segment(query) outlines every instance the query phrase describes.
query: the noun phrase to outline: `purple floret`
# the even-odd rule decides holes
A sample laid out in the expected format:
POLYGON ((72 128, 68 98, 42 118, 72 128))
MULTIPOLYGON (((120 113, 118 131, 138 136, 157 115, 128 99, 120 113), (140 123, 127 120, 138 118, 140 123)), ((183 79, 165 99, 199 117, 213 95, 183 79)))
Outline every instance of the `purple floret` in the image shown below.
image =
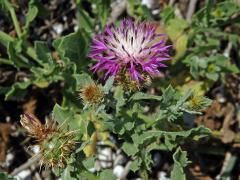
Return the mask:
POLYGON ((163 34, 156 34, 157 25, 152 23, 140 22, 135 22, 130 19, 123 19, 118 27, 113 24, 106 26, 103 33, 95 36, 92 42, 91 49, 89 56, 98 62, 90 69, 94 72, 102 71, 105 73, 104 80, 110 76, 116 76, 123 68, 129 72, 131 79, 136 81, 138 83, 144 79, 144 74, 148 74, 152 77, 160 74, 159 69, 166 66, 163 61, 171 59, 168 53, 168 51, 171 46, 166 46, 164 38, 161 37, 167 35, 163 34))

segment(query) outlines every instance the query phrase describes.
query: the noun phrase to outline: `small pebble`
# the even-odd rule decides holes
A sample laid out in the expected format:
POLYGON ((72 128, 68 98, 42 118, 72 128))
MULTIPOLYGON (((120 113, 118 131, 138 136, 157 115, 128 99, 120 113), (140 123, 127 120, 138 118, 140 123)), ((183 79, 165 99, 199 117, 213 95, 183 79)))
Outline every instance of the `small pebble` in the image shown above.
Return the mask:
POLYGON ((96 171, 96 169, 95 168, 91 168, 87 170, 91 171, 89 172, 95 173, 96 171))
POLYGON ((32 147, 32 150, 34 154, 38 154, 40 151, 40 146, 36 145, 32 147))
POLYGON ((12 164, 14 157, 15 156, 11 153, 10 153, 6 155, 6 166, 8 167, 12 164))
POLYGON ((63 16, 63 21, 66 21, 67 20, 67 16, 63 16))
POLYGON ((152 14, 154 15, 158 15, 160 13, 160 9, 154 9, 156 10, 152 10, 152 14))
POLYGON ((217 101, 220 103, 225 103, 226 102, 226 98, 221 94, 218 93, 216 97, 217 101))
POLYGON ((99 155, 100 164, 102 168, 107 168, 111 166, 112 164, 111 162, 107 162, 107 161, 111 161, 112 159, 112 157, 110 157, 112 153, 111 150, 111 148, 103 148, 105 149, 101 149, 99 155))
POLYGON ((6 122, 10 122, 11 121, 11 117, 10 116, 6 116, 6 122))
POLYGON ((16 177, 17 179, 24 180, 31 180, 31 172, 28 168, 27 170, 24 170, 17 174, 16 177))
POLYGON ((63 25, 61 24, 54 24, 53 27, 54 31, 58 34, 60 35, 63 31, 63 25))
POLYGON ((158 174, 158 180, 170 180, 170 178, 165 177, 167 176, 166 172, 162 171, 161 170, 158 174))
POLYGON ((159 6, 159 5, 158 1, 154 0, 142 0, 142 5, 146 5, 148 7, 146 8, 153 9, 159 6))
POLYGON ((119 165, 115 166, 115 168, 113 170, 113 174, 117 176, 119 178, 121 178, 124 172, 124 167, 119 165))
POLYGON ((74 32, 75 32, 79 29, 78 25, 75 25, 74 28, 74 32))

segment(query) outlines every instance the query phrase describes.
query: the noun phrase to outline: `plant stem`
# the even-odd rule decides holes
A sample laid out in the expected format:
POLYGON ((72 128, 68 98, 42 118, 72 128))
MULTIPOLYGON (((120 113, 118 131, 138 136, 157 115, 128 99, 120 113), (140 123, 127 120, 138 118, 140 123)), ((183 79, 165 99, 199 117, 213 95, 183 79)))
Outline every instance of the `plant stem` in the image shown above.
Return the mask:
MULTIPOLYGON (((215 138, 216 138, 220 139, 222 136, 221 132, 219 131, 212 131, 212 134, 211 135, 215 138)), ((238 133, 236 133, 234 138, 233 141, 233 142, 238 143, 240 143, 240 134, 238 133)))
POLYGON ((28 168, 32 165, 38 162, 39 162, 39 161, 41 157, 38 153, 37 155, 36 155, 28 160, 28 161, 15 169, 14 170, 11 174, 13 176, 17 175, 18 173, 28 168))
POLYGON ((20 37, 22 33, 21 32, 20 26, 18 21, 17 18, 15 11, 13 7, 12 7, 9 9, 11 17, 12 18, 15 29, 18 36, 19 37, 20 37))
POLYGON ((140 172, 140 176, 141 176, 143 180, 148 180, 148 174, 146 169, 141 169, 140 172))
POLYGON ((13 65, 12 61, 8 60, 10 59, 0 58, 0 64, 2 64, 13 65))
POLYGON ((31 47, 28 47, 27 49, 27 53, 26 51, 27 55, 28 55, 35 60, 37 60, 37 55, 35 49, 31 47))

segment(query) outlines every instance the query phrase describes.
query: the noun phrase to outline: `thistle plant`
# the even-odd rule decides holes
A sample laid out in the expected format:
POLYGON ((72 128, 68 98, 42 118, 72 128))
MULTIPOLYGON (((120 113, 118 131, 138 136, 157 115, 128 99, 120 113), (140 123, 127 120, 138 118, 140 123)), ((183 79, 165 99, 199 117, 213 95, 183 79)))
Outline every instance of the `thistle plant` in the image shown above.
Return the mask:
MULTIPOLYGON (((180 162, 184 164, 173 170, 172 176, 180 171, 189 163, 186 156, 186 152, 181 149, 180 144, 183 143, 185 138, 190 138, 194 139, 203 137, 209 134, 209 130, 203 127, 199 127, 191 129, 185 129, 181 126, 183 123, 183 117, 184 113, 197 114, 202 110, 209 105, 211 101, 207 98, 199 95, 191 90, 184 92, 180 92, 176 90, 170 85, 162 90, 162 95, 154 95, 143 92, 142 87, 150 86, 152 79, 160 74, 161 68, 166 67, 165 61, 171 59, 168 53, 171 45, 166 45, 167 35, 157 33, 157 24, 150 22, 146 22, 134 21, 130 19, 125 19, 121 21, 119 26, 112 24, 106 26, 102 32, 93 38, 89 54, 93 61, 98 61, 95 65, 91 67, 91 72, 98 73, 104 84, 97 84, 88 73, 76 74, 72 75, 76 78, 76 92, 80 90, 81 105, 76 107, 71 103, 67 106, 63 106, 55 105, 53 112, 53 117, 55 117, 59 124, 68 123, 70 131, 65 130, 56 125, 53 121, 48 121, 43 125, 35 116, 24 114, 21 118, 21 123, 33 137, 37 139, 38 144, 40 145, 42 158, 41 162, 47 166, 55 168, 56 167, 64 169, 70 174, 76 174, 75 178, 78 179, 83 177, 87 179, 89 168, 88 161, 96 160, 100 151, 99 143, 102 143, 113 148, 118 148, 110 140, 112 133, 124 141, 119 148, 133 160, 130 170, 134 171, 138 170, 143 179, 147 179, 147 175, 151 168, 153 162, 151 158, 151 151, 159 149, 163 143, 169 151, 175 150, 175 157, 183 156, 184 162, 180 162), (149 101, 154 111, 150 112, 146 111, 144 107, 145 101, 149 101), (80 146, 76 147, 75 130, 79 131, 78 141, 80 146), (101 139, 100 134, 104 134, 104 131, 108 135, 101 139), (96 124, 100 125, 98 128, 96 124)), ((181 160, 175 159, 177 165, 181 160)), ((90 168, 95 168, 94 165, 90 168)))
MULTIPOLYGON (((161 1, 159 8, 150 10, 138 0, 125 1, 126 11, 118 17, 113 17, 109 14, 115 14, 115 8, 111 8, 112 3, 121 4, 110 0, 103 1, 99 0, 72 1, 69 13, 64 13, 63 19, 56 17, 56 13, 47 12, 57 8, 43 8, 54 22, 54 28, 35 27, 46 23, 42 13, 43 7, 47 7, 44 0, 43 5, 36 0, 25 1, 21 4, 8 0, 0 0, 1 25, 10 25, 0 30, 0 88, 1 100, 4 93, 6 100, 18 100, 23 103, 29 99, 24 96, 29 95, 42 104, 36 92, 50 92, 47 98, 52 97, 51 102, 59 102, 54 106, 51 114, 54 120, 47 120, 43 124, 36 116, 29 114, 22 115, 20 122, 30 136, 35 139, 40 148, 41 159, 40 163, 52 168, 57 176, 62 175, 61 179, 65 180, 74 179, 105 179, 109 180, 122 179, 127 179, 127 170, 132 171, 135 177, 145 180, 156 178, 153 170, 166 171, 163 169, 154 167, 154 161, 163 162, 167 158, 154 158, 155 153, 172 155, 172 160, 168 160, 167 174, 174 180, 186 180, 184 169, 192 161, 198 165, 192 158, 203 151, 195 151, 199 144, 191 141, 196 141, 211 134, 209 129, 199 125, 195 127, 195 114, 201 116, 201 112, 212 103, 205 95, 225 94, 224 85, 226 78, 233 73, 239 72, 239 32, 239 19, 240 5, 234 0, 212 1, 205 1, 195 4, 194 14, 189 17, 191 13, 180 11, 183 16, 179 17, 175 8, 179 5, 180 1, 175 1, 173 6, 168 6, 166 1, 161 1), (126 165, 123 175, 119 177, 118 167, 126 165), (64 22, 62 37, 57 31, 64 22), (104 162, 111 165, 109 170, 107 166, 99 166, 104 162), (101 161, 101 155, 108 157, 108 151, 110 158, 106 158, 101 161), (191 143, 195 145, 188 152, 188 148, 191 143), (188 161, 188 153, 194 152, 194 156, 190 155, 188 161), (123 15, 128 18, 122 20, 123 15), (55 32, 47 34, 50 30, 55 32), (61 172, 54 171, 59 168, 61 172), (166 78, 156 79, 161 76, 166 78)), ((217 177, 222 178, 230 178, 231 171, 234 171, 236 162, 234 152, 230 159, 230 168, 222 168, 217 177)), ((45 107, 36 107, 44 114, 48 116, 44 110, 51 107, 52 103, 45 107)), ((64 8, 60 8, 57 14, 61 13, 64 8)), ((62 2, 50 5, 59 6, 62 2)), ((0 103, 1 108, 6 103, 0 103)))
POLYGON ((21 119, 20 122, 25 129, 27 130, 30 135, 36 139, 37 143, 40 147, 40 150, 41 160, 40 164, 44 164, 46 167, 59 168, 64 168, 66 165, 68 160, 73 152, 75 148, 75 139, 74 141, 75 136, 74 132, 71 132, 65 131, 56 125, 56 122, 52 120, 47 120, 45 124, 42 124, 39 119, 38 119, 33 115, 27 114, 23 114, 25 115, 21 115, 21 119))
POLYGON ((161 34, 156 33, 157 25, 153 23, 134 21, 130 19, 125 19, 121 21, 119 27, 114 24, 107 25, 102 33, 95 36, 92 42, 90 54, 90 57, 98 63, 92 67, 93 72, 104 72, 104 79, 106 79, 110 76, 118 77, 122 82, 129 81, 133 81, 137 85, 139 85, 141 81, 149 81, 149 76, 153 77, 160 74, 159 69, 165 67, 164 61, 171 59, 168 53, 168 51, 171 46, 166 44, 165 37, 167 35, 161 34))

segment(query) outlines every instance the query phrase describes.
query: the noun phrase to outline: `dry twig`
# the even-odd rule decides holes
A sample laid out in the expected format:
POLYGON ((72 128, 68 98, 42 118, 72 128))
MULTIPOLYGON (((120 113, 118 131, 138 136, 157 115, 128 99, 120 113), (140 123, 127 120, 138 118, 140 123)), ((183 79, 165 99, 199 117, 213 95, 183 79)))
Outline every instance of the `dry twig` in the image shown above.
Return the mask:
POLYGON ((120 3, 116 2, 112 4, 112 11, 110 16, 108 20, 108 23, 111 23, 117 20, 120 15, 126 10, 127 6, 127 2, 126 0, 122 0, 120 3))
POLYGON ((186 16, 186 20, 189 22, 191 22, 192 16, 195 11, 197 2, 199 0, 190 0, 188 10, 186 16))
POLYGON ((16 175, 23 170, 27 169, 28 168, 32 165, 36 163, 40 160, 40 155, 37 155, 31 158, 26 162, 17 168, 15 169, 14 170, 11 174, 11 176, 15 176, 16 175))

